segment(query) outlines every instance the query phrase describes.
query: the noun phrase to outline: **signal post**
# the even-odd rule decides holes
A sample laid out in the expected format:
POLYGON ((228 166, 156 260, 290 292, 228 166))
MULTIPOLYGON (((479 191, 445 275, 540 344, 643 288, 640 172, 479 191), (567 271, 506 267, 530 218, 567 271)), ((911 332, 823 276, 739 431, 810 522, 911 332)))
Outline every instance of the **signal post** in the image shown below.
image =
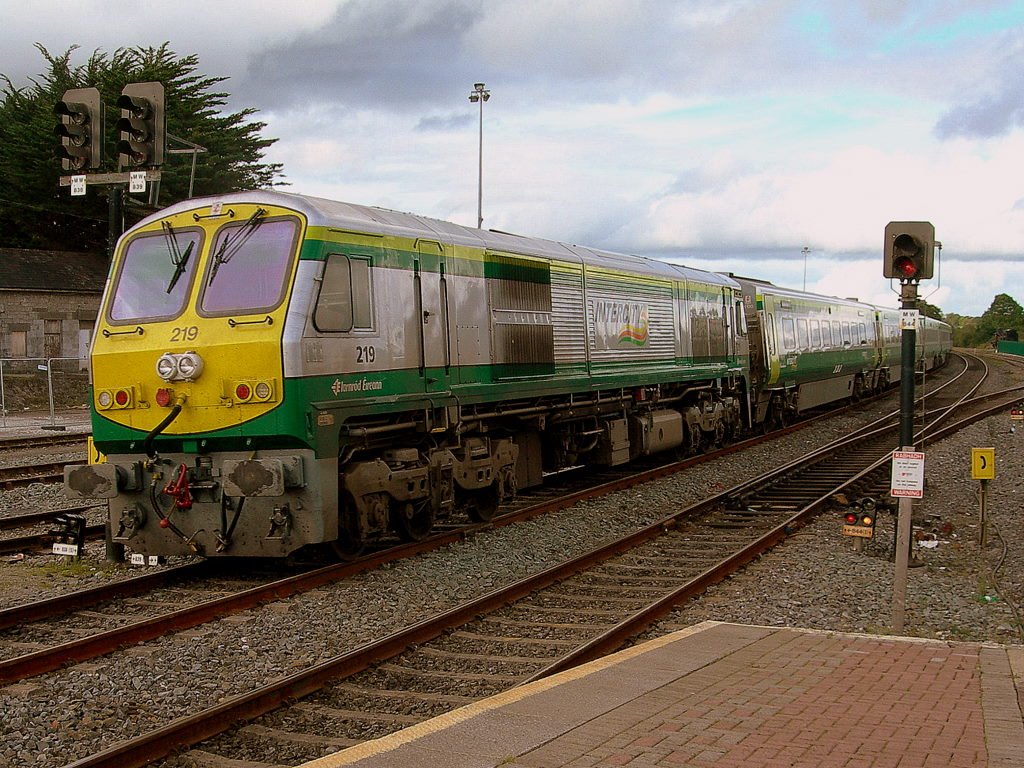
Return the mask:
POLYGON ((935 230, 930 222, 890 222, 885 229, 883 248, 883 276, 901 281, 901 348, 900 451, 894 451, 892 469, 892 495, 899 498, 892 617, 893 631, 898 634, 904 631, 907 576, 910 555, 912 520, 912 499, 923 497, 923 474, 924 454, 914 451, 913 409, 915 389, 915 365, 918 287, 921 279, 931 279, 934 271, 935 230))

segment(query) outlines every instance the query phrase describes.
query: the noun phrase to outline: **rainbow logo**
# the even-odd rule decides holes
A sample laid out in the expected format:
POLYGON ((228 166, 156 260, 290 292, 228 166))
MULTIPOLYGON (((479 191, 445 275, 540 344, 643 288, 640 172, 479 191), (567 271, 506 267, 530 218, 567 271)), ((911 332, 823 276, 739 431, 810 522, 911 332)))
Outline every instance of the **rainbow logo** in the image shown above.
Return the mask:
POLYGON ((627 322, 622 327, 618 334, 617 340, 619 344, 630 344, 636 346, 643 346, 647 343, 649 332, 649 325, 647 311, 645 307, 640 314, 639 322, 635 325, 627 322))

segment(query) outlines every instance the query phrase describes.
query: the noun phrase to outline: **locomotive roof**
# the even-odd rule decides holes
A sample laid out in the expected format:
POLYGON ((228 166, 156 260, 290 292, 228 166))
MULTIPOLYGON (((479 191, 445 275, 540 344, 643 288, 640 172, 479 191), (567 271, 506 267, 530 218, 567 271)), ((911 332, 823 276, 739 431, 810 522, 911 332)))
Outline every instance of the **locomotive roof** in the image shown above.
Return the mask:
POLYGON ((213 202, 232 203, 263 203, 291 208, 305 215, 310 225, 358 231, 377 232, 413 238, 427 236, 460 245, 505 252, 539 256, 640 273, 677 280, 681 278, 704 283, 739 288, 739 284, 726 275, 670 263, 651 258, 600 250, 587 247, 493 230, 482 230, 428 217, 385 209, 272 190, 255 190, 183 201, 163 209, 135 226, 141 226, 154 220, 209 205, 213 202))

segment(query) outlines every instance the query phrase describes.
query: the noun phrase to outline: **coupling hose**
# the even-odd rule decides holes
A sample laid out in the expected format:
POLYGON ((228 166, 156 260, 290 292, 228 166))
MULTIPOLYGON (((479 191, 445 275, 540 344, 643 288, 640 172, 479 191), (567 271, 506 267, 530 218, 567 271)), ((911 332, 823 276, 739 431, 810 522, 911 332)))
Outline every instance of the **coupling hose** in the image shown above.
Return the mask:
POLYGON ((179 395, 167 416, 152 430, 149 432, 144 441, 143 449, 148 458, 152 460, 156 458, 157 453, 153 446, 156 437, 166 429, 177 417, 180 413, 184 404, 187 399, 185 395, 179 395))

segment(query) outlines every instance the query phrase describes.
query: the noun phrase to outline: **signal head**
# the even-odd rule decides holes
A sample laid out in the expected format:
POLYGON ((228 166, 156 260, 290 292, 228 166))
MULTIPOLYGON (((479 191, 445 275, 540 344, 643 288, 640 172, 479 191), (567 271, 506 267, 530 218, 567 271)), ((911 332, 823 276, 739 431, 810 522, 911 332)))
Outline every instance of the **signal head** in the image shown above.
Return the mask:
POLYGON ((883 276, 898 279, 902 282, 929 279, 933 276, 934 266, 935 233, 933 224, 927 222, 891 222, 886 226, 883 249, 883 276))
POLYGON ((63 170, 76 171, 98 168, 102 162, 103 112, 98 88, 81 88, 65 90, 61 100, 57 101, 53 109, 54 114, 60 118, 60 122, 54 127, 54 133, 61 138, 61 143, 56 149, 57 156, 61 158, 63 170))

